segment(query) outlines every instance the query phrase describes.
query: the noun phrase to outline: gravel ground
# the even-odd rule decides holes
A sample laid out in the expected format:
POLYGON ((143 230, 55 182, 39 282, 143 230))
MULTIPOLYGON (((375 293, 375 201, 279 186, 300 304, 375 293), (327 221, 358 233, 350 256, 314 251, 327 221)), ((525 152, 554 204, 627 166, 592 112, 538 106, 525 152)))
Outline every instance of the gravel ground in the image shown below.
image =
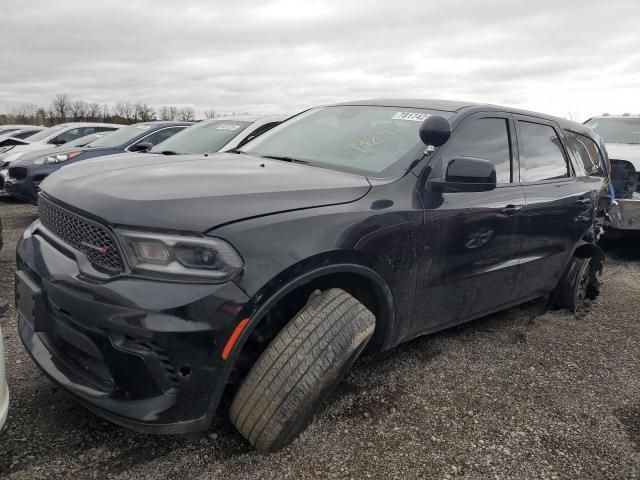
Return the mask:
MULTIPOLYGON (((34 367, 17 338, 14 308, 10 307, 1 321, 7 353, 7 368, 12 404, 7 424, 0 436, 0 477, 15 479, 54 478, 200 478, 204 479, 361 478, 523 479, 542 478, 636 479, 640 477, 640 336, 638 325, 638 298, 640 294, 640 249, 637 238, 610 245, 602 295, 580 316, 547 310, 543 301, 533 302, 430 337, 418 339, 384 354, 361 360, 304 434, 283 452, 267 456, 258 455, 230 428, 222 426, 206 435, 180 436, 146 436, 111 425, 84 410, 53 385, 34 367)), ((0 213, 5 227, 5 247, 0 256, 0 301, 12 305, 15 243, 24 228, 35 218, 35 207, 0 201, 0 213)))

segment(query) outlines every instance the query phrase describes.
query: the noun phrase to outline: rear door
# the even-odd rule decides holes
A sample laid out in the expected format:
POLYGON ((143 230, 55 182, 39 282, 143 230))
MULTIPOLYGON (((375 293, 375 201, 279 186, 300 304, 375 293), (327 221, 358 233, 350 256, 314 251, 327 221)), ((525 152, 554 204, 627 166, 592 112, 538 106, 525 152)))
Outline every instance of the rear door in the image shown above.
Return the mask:
POLYGON ((554 287, 573 253, 574 248, 582 234, 585 222, 584 213, 593 208, 592 189, 588 182, 579 181, 574 167, 566 150, 566 139, 558 125, 553 122, 535 117, 515 115, 517 133, 521 182, 524 190, 526 205, 524 213, 525 229, 520 258, 520 276, 517 283, 517 296, 523 299, 546 294, 554 287))
POLYGON ((509 114, 492 112, 475 114, 467 118, 456 128, 448 142, 437 152, 427 168, 433 170, 432 176, 442 172, 452 158, 471 157, 492 161, 496 167, 497 189, 490 191, 478 192, 424 193, 425 219, 421 238, 422 256, 414 306, 413 334, 436 329, 450 323, 455 323, 496 310, 512 301, 518 272, 518 260, 523 230, 522 218, 525 200, 518 178, 513 121, 509 114))

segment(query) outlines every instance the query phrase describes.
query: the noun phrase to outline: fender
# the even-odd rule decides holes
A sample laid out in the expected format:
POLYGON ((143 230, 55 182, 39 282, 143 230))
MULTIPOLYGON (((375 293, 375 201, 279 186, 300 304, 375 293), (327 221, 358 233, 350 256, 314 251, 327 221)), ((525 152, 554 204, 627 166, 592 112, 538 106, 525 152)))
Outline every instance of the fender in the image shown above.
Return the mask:
POLYGON ((359 264, 339 263, 313 269, 295 277, 279 288, 265 300, 261 298, 260 291, 255 295, 237 318, 238 323, 244 318, 249 318, 249 322, 238 338, 229 357, 226 361, 220 375, 217 388, 210 404, 210 416, 214 415, 225 389, 230 374, 248 338, 267 313, 276 303, 298 287, 313 280, 330 274, 341 273, 353 273, 361 275, 372 281, 377 286, 383 308, 382 318, 377 318, 376 328, 383 328, 376 350, 385 350, 393 346, 392 342, 395 313, 393 298, 391 291, 384 279, 376 272, 370 268, 359 264))

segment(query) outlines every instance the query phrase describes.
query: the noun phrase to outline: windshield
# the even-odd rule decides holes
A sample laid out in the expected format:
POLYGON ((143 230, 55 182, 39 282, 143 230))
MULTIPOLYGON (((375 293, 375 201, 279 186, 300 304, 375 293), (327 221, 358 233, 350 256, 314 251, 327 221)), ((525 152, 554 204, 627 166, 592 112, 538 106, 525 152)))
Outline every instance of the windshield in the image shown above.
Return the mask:
POLYGON ((604 140, 607 143, 640 144, 640 118, 596 118, 588 121, 587 125, 594 129, 604 140))
POLYGON ((133 124, 119 129, 109 134, 90 143, 89 147, 108 148, 113 148, 125 144, 140 135, 150 130, 152 126, 148 124, 133 124))
POLYGON ((51 136, 63 131, 67 126, 58 125, 58 126, 51 127, 41 131, 27 138, 28 142, 39 141, 45 139, 51 136))
POLYGON ((214 121, 205 121, 187 128, 155 146, 149 151, 152 153, 160 153, 165 152, 173 154, 199 154, 218 151, 241 132, 247 128, 251 123, 247 121, 221 120, 214 121))
POLYGON ((424 146, 420 140, 418 130, 423 120, 431 114, 443 114, 443 112, 430 112, 426 110, 408 108, 373 106, 333 106, 309 110, 283 123, 247 144, 240 151, 266 157, 286 157, 293 161, 298 160, 312 165, 366 175, 382 177, 391 175, 407 168, 424 146))

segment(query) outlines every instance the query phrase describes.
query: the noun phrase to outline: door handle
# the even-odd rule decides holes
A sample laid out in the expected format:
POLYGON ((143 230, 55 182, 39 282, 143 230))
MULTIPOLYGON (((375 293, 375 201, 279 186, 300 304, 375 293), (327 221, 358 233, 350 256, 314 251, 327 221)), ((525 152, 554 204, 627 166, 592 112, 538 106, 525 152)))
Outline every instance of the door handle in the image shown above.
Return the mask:
POLYGON ((507 205, 506 207, 502 208, 501 212, 507 215, 514 215, 518 213, 523 209, 523 205, 507 205))
POLYGON ((582 206, 588 205, 592 203, 592 200, 589 198, 581 198, 575 202, 577 205, 582 206))

